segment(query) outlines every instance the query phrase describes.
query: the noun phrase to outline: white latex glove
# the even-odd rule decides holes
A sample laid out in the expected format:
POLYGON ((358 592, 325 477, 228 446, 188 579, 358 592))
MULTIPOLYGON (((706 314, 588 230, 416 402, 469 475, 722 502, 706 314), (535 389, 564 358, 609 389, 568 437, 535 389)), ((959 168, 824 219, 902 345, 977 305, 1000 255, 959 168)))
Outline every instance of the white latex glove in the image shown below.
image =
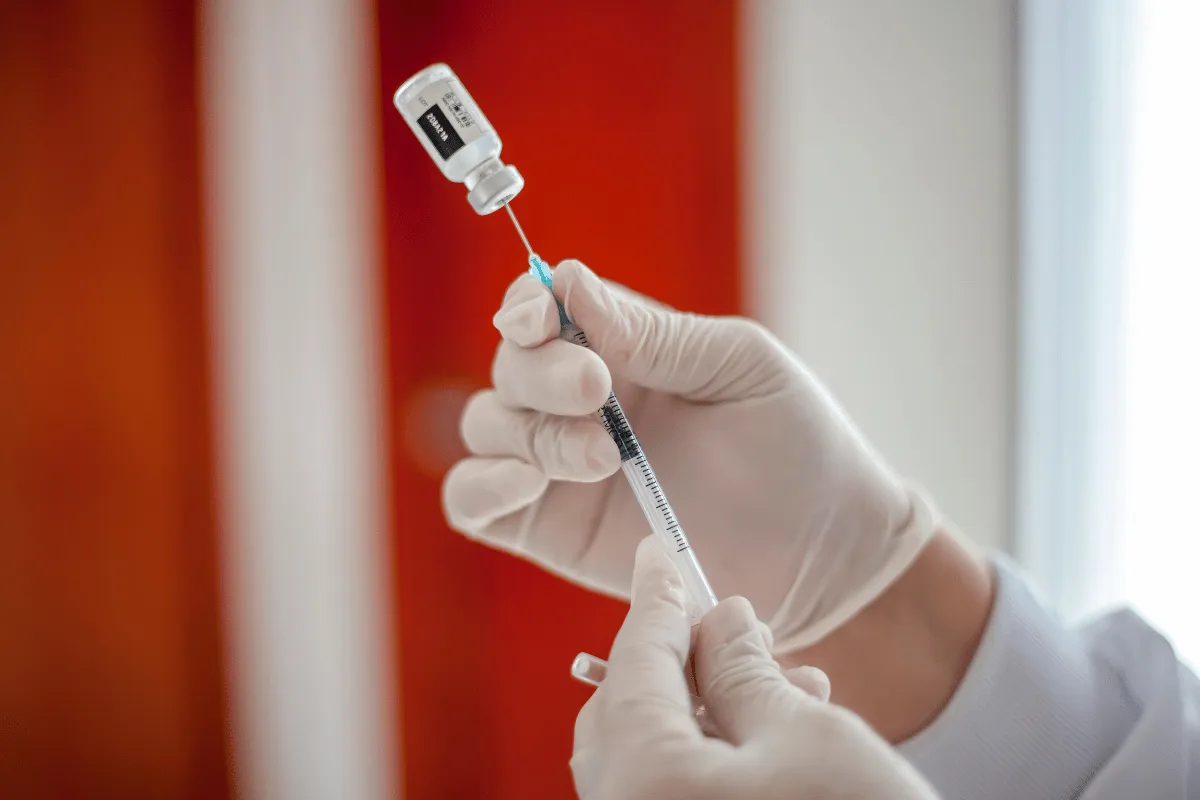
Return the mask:
POLYGON ((932 512, 869 447, 818 381, 766 329, 746 319, 679 314, 602 280, 579 262, 564 261, 554 273, 554 292, 591 342, 593 352, 558 338, 559 320, 553 297, 528 274, 514 282, 493 322, 504 337, 493 364, 494 389, 479 392, 466 406, 460 428, 472 456, 454 466, 442 487, 447 518, 454 529, 533 561, 576 582, 619 597, 627 596, 635 542, 648 531, 644 518, 619 469, 619 453, 594 414, 614 388, 718 596, 746 595, 772 628, 779 653, 813 643, 865 607, 909 566, 932 532, 932 512))
POLYGON ((580 800, 653 800, 684 797, 695 800, 881 798, 928 800, 937 796, 912 767, 855 715, 823 701, 788 682, 772 657, 749 602, 737 597, 720 602, 697 626, 695 665, 698 689, 720 737, 707 738, 694 719, 684 669, 688 657, 690 633, 683 585, 678 572, 657 543, 648 538, 637 549, 631 609, 612 646, 606 678, 578 715, 571 766, 580 800))

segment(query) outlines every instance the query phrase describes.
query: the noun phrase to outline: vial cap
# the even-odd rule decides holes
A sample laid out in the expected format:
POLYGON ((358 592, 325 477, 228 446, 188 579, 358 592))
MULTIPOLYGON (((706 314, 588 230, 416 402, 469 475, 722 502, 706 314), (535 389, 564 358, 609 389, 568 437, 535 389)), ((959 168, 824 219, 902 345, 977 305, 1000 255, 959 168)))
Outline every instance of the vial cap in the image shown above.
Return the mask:
POLYGON ((524 180, 516 168, 511 165, 507 165, 478 181, 468 194, 468 200, 473 209, 480 215, 487 215, 501 208, 506 203, 513 199, 524 188, 524 180))

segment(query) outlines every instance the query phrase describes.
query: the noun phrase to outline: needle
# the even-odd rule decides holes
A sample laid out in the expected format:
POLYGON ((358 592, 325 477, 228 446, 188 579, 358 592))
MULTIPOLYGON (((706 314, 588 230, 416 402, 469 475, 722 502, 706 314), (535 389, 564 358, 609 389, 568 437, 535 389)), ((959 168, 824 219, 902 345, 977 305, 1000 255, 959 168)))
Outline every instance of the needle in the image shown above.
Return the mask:
POLYGON ((509 204, 505 203, 504 207, 522 241, 527 249, 529 255, 534 255, 534 252, 523 230, 509 204))

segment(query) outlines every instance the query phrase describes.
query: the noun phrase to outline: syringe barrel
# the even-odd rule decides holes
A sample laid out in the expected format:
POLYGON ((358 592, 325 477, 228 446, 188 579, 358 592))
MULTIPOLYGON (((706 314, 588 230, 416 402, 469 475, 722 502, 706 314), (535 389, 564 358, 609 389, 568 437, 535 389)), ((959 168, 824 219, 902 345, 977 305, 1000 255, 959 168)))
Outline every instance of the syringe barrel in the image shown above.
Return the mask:
MULTIPOLYGON (((622 461, 622 471, 648 523, 681 574, 689 599, 689 614, 692 625, 697 624, 702 616, 718 602, 686 535, 615 394, 610 392, 606 402, 596 414, 617 445, 622 461)), ((578 345, 591 348, 585 334, 574 324, 568 322, 562 329, 562 337, 578 345)))
POLYGON ((405 81, 394 94, 393 103, 443 175, 451 181, 465 183, 468 189, 468 201, 478 214, 489 214, 501 208, 521 191, 525 181, 516 168, 503 163, 499 158, 502 148, 501 139, 476 102, 453 71, 446 64, 434 64, 422 70, 405 81))
MULTIPOLYGON (((679 570, 689 597, 689 613, 692 624, 698 623, 700 618, 718 602, 704 574, 685 534, 615 394, 611 391, 605 403, 597 412, 598 418, 617 446, 622 462, 622 470, 648 523, 679 570)), ((586 334, 569 319, 564 308, 559 304, 561 338, 590 349, 586 334)), ((548 267, 536 254, 530 257, 530 272, 552 291, 552 277, 548 267)))
MULTIPOLYGON (((689 613, 691 624, 696 625, 702 616, 717 603, 717 599, 703 572, 698 560, 674 514, 643 451, 622 465, 622 470, 649 524, 663 543, 666 550, 680 572, 689 600, 689 613)), ((615 395, 609 398, 615 401, 615 395)))

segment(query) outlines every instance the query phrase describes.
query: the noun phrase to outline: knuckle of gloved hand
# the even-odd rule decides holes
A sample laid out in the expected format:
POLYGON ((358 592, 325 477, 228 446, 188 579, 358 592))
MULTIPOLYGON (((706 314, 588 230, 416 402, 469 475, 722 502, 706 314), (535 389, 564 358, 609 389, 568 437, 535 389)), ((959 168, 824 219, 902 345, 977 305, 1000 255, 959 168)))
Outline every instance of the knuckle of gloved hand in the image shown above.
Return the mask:
POLYGON ((528 299, 509 309, 497 318, 497 326, 503 337, 523 347, 535 346, 554 334, 558 327, 557 309, 548 293, 542 291, 539 295, 528 299))
POLYGON ((665 621, 651 620, 637 632, 637 639, 615 641, 610 656, 610 662, 619 662, 631 676, 646 676, 651 681, 665 663, 677 663, 682 670, 686 654, 688 631, 679 629, 678 623, 668 625, 665 621))
POLYGON ((505 362, 507 358, 507 351, 511 344, 502 340, 497 346, 491 362, 489 375, 492 386, 499 393, 500 397, 504 396, 502 389, 503 384, 505 383, 507 366, 505 362))
POLYGON ((451 468, 443 480, 441 493, 443 510, 449 527, 459 533, 468 534, 470 526, 470 519, 464 510, 461 500, 462 489, 461 484, 463 480, 462 475, 466 462, 460 462, 451 468))
POLYGON ((645 730, 634 730, 634 728, 645 727, 649 723, 651 727, 660 721, 676 719, 682 714, 691 712, 681 707, 679 702, 668 697, 659 695, 647 695, 649 696, 612 698, 606 705, 603 724, 607 738, 615 742, 629 743, 634 735, 638 740, 637 751, 658 744, 645 730))
POLYGON ((664 742, 654 743, 640 742, 636 745, 622 745, 610 760, 605 780, 596 796, 602 800, 701 800, 706 797, 704 784, 688 765, 695 760, 689 757, 694 747, 691 743, 664 742))
POLYGON ((495 390, 491 388, 487 388, 474 391, 464 404, 460 416, 460 428, 470 419, 487 413, 487 408, 495 396, 495 390))
POLYGON ((615 296, 610 293, 603 299, 603 313, 610 323, 596 331, 594 346, 607 357, 618 364, 630 363, 641 352, 656 352, 662 349, 662 340, 658 338, 662 329, 659 318, 664 312, 636 301, 617 302, 615 296))
POLYGON ((728 648, 744 650, 736 655, 723 657, 721 668, 717 672, 706 673, 702 691, 705 697, 719 698, 730 697, 745 697, 774 691, 779 681, 778 669, 772 664, 763 662, 758 653, 749 649, 744 643, 731 643, 728 648))
POLYGON ((583 402, 591 407, 598 408, 607 400, 608 395, 612 388, 612 376, 607 366, 601 358, 588 350, 581 350, 578 356, 576 369, 577 373, 576 377, 579 396, 583 402))
POLYGON ((737 345, 739 349, 747 354, 761 357, 775 355, 785 352, 782 345, 771 331, 758 321, 742 317, 726 317, 720 319, 720 323, 723 327, 729 342, 737 345))
POLYGON ((517 302, 526 297, 532 296, 535 291, 544 291, 541 282, 526 271, 514 279, 507 288, 502 301, 502 307, 513 302, 517 302))
POLYGON ((565 434, 567 433, 562 424, 562 418, 544 414, 536 417, 531 424, 527 437, 528 455, 534 463, 549 472, 555 473, 554 477, 562 477, 558 475, 562 464, 567 461, 564 457, 567 444, 570 440, 565 434))
POLYGON ((491 411, 495 401, 495 389, 485 389, 477 391, 470 396, 464 405, 459 417, 458 431, 461 441, 469 450, 477 440, 479 430, 488 424, 492 415, 491 411))
POLYGON ((810 666, 801 666, 782 670, 784 677, 794 686, 820 702, 828 702, 831 691, 831 685, 828 675, 818 668, 810 666))
POLYGON ((723 601, 701 620, 698 633, 697 644, 698 665, 703 673, 715 675, 727 669, 740 668, 745 664, 775 665, 774 661, 766 647, 766 642, 761 633, 761 625, 754 616, 753 609, 743 597, 733 597, 723 601))
POLYGON ((754 344, 760 344, 768 342, 772 337, 770 333, 761 323, 749 318, 736 316, 718 318, 720 323, 727 335, 754 344))
POLYGON ((476 520, 459 512, 453 508, 449 508, 446 514, 447 524, 450 529, 470 540, 476 540, 482 538, 482 533, 485 527, 476 520))
POLYGON ((767 623, 760 621, 758 623, 758 631, 763 640, 764 646, 767 652, 770 653, 773 649, 774 637, 773 632, 767 623))

